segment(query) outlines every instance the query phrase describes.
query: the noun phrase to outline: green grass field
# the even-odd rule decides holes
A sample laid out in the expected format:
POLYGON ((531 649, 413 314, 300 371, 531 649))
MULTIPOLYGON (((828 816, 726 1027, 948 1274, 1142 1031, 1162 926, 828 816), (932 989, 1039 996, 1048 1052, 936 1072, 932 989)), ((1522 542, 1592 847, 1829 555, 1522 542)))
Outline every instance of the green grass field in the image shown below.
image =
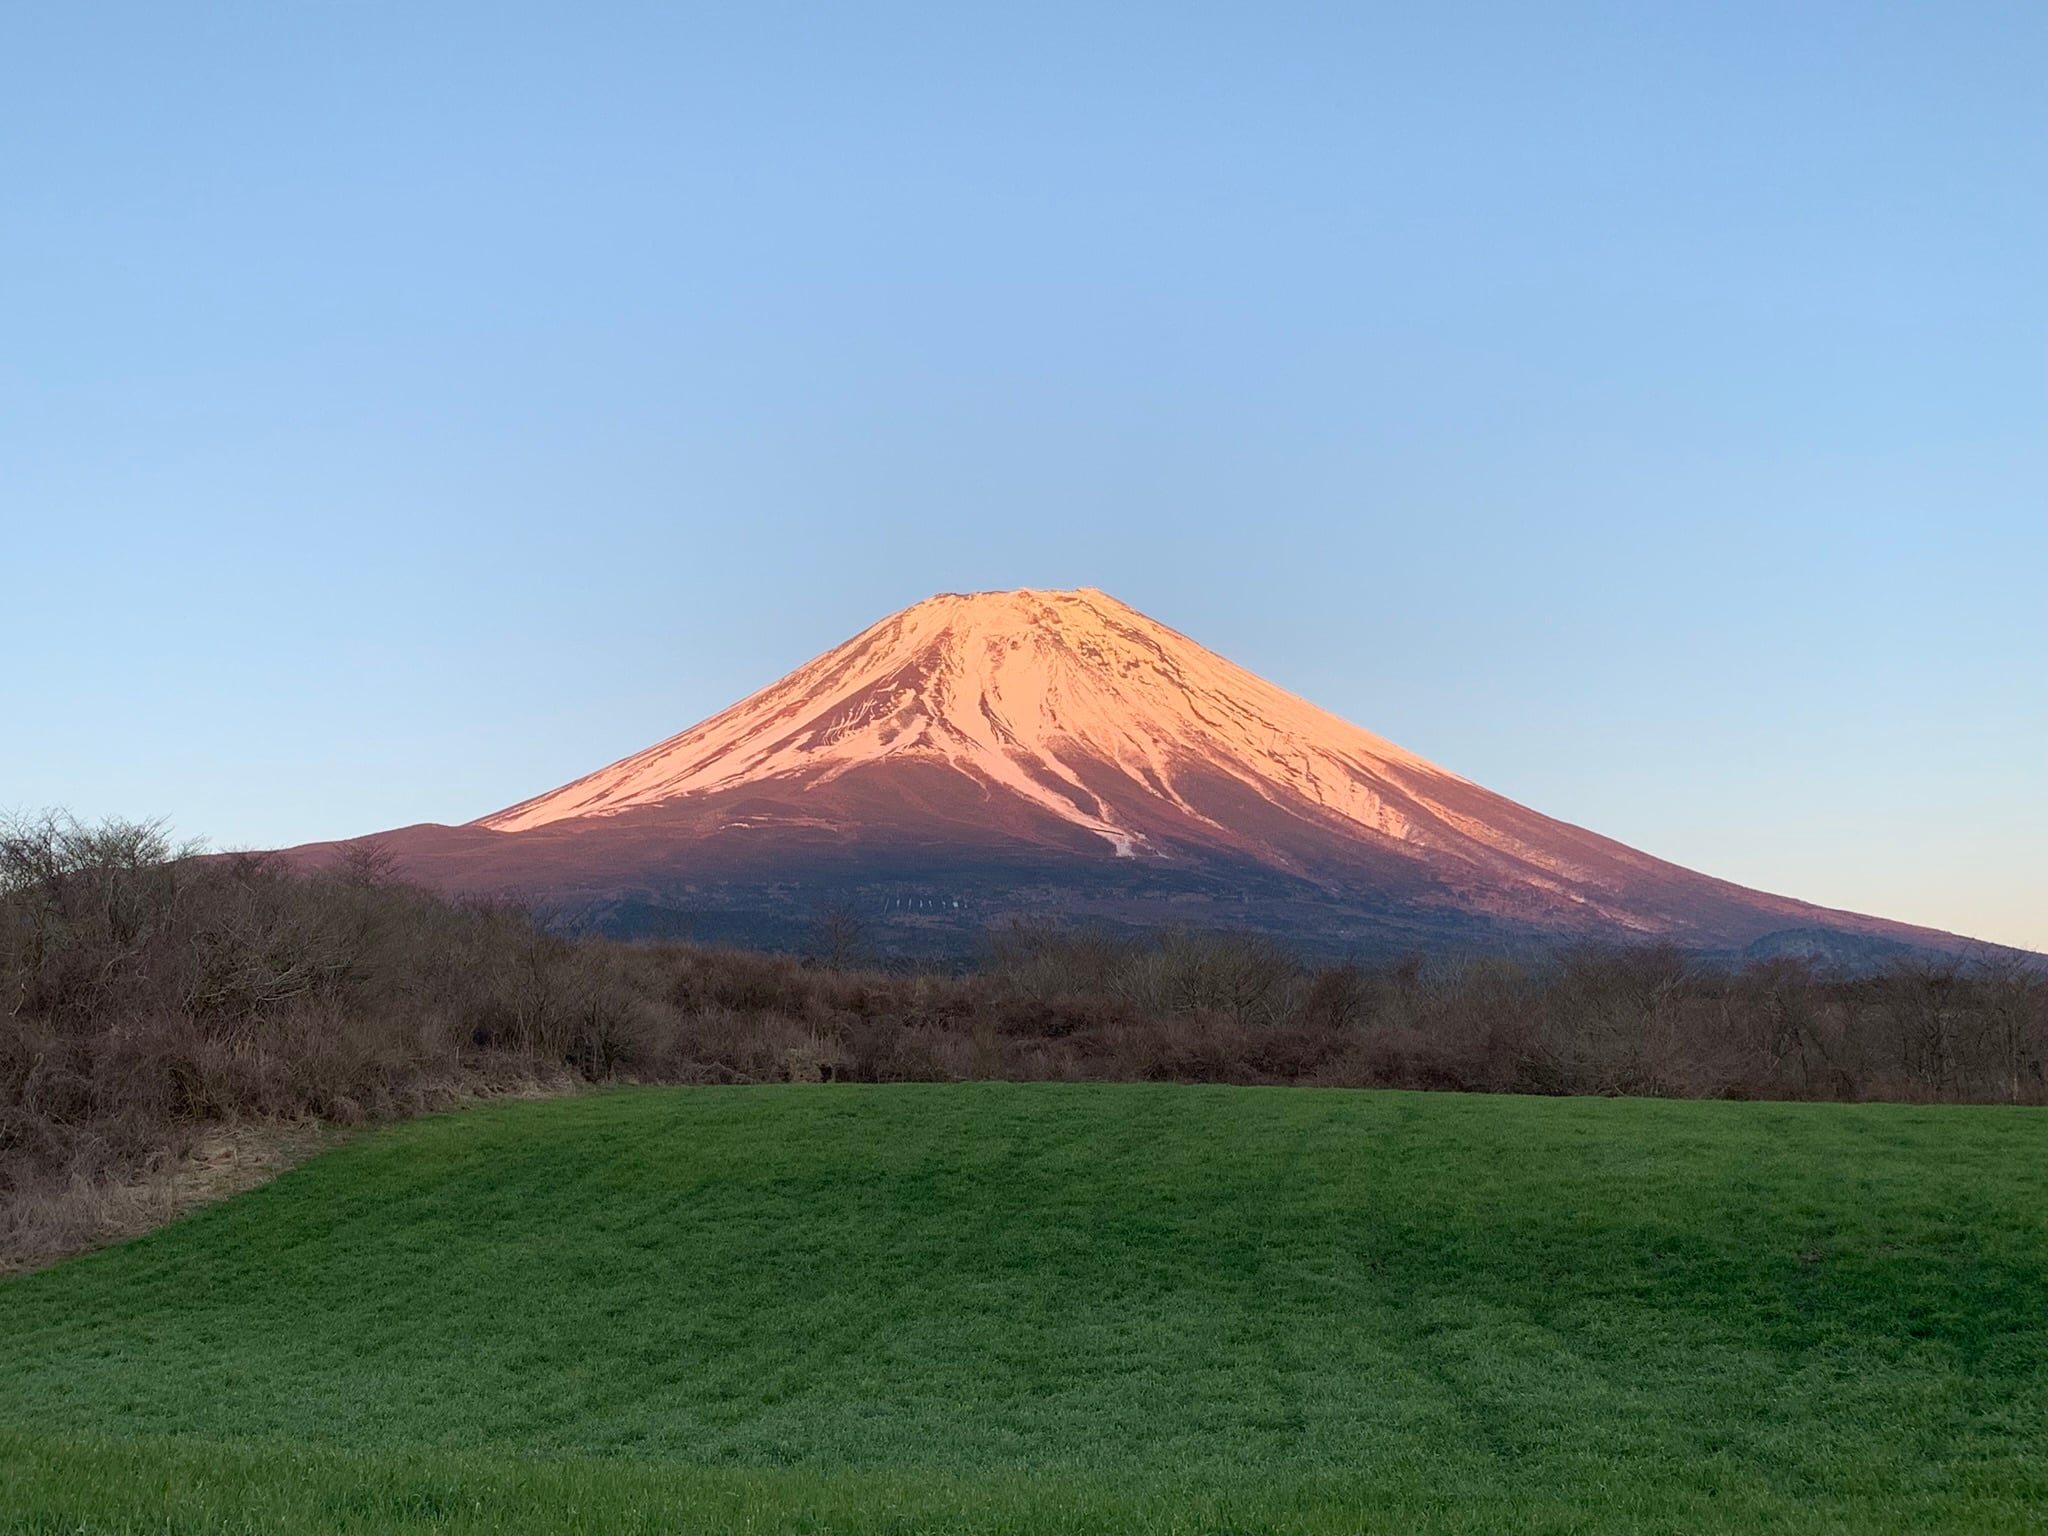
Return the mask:
POLYGON ((0 1285, 0 1532, 965 1532, 2048 1531, 2048 1114, 2024 1110, 1523 1099, 1303 1090, 975 1085, 644 1090, 473 1110, 380 1131, 151 1237, 0 1285))

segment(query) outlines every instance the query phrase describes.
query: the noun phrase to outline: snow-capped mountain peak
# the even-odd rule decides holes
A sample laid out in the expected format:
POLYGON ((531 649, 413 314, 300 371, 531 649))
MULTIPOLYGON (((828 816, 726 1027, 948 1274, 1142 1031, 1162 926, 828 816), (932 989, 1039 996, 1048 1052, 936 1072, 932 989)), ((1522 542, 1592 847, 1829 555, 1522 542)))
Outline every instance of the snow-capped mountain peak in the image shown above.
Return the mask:
POLYGON ((1121 923, 1250 925, 1328 946, 1404 949, 1652 937, 1728 953, 1787 932, 1845 934, 1878 947, 1953 944, 1949 937, 1757 892, 1670 864, 1508 800, 1303 701, 1095 589, 941 594, 891 616, 705 722, 563 787, 460 827, 423 825, 388 833, 387 844, 414 877, 451 889, 540 901, 631 932, 641 922, 775 943, 791 942, 831 892, 891 915, 906 949, 969 948, 986 926, 1030 914, 1121 923))
POLYGON ((1388 773, 1453 779, 1417 757, 1268 683, 1102 592, 1024 590, 938 595, 893 615, 722 713, 610 767, 480 821, 495 831, 522 831, 572 818, 606 816, 772 780, 820 787, 855 769, 896 762, 938 763, 1094 834, 1124 857, 1149 851, 1143 816, 1129 814, 1128 799, 1161 799, 1198 823, 1211 819, 1184 788, 1191 771, 1229 777, 1260 798, 1301 800, 1380 835, 1400 837, 1408 820, 1384 792, 1388 773))

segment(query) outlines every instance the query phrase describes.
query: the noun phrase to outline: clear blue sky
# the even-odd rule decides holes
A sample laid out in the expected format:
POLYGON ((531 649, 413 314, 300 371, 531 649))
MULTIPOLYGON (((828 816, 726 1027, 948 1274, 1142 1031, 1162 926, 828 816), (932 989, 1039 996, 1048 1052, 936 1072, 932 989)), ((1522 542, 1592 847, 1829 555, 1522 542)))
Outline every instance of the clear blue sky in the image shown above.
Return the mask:
POLYGON ((1716 874, 1822 901, 2048 948, 2048 5, 1979 3, 1131 5, 76 4, 0 13, 0 807, 157 814, 219 845, 268 845, 486 813, 680 729, 895 608, 939 590, 1095 584, 1346 717, 1536 807, 1716 874))

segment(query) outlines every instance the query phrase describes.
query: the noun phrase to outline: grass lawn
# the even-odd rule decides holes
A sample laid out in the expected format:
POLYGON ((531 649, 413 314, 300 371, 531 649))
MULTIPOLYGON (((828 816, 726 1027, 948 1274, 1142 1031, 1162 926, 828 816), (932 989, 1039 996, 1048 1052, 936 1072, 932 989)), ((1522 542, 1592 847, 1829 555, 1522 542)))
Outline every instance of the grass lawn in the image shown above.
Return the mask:
POLYGON ((0 1532, 590 1531, 940 1532, 2048 1531, 2048 1114, 2026 1110, 1525 1099, 1290 1089, 976 1085, 645 1090, 477 1109, 380 1131, 150 1237, 0 1285, 0 1532))

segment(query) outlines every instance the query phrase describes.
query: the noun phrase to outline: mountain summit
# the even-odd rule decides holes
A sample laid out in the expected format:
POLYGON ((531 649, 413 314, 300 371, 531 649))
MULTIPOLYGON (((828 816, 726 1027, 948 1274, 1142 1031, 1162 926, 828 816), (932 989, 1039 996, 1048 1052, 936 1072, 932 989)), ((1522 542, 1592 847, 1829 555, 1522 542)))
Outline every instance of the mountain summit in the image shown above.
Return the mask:
POLYGON ((625 931, 655 926, 765 942, 792 937, 827 900, 871 910, 903 949, 959 948, 990 922, 1028 914, 1081 916, 1114 923, 1188 922, 1278 929, 1303 942, 1373 951, 1419 946, 1491 947, 1597 939, 1655 939, 1726 953, 1790 932, 1827 936, 1857 952, 1956 942, 1948 936, 1755 892, 1677 867, 1520 806, 1305 702, 1101 592, 1027 590, 939 595, 896 613, 725 711, 625 760, 462 827, 419 826, 386 836, 414 877, 462 890, 524 896, 625 931))
POLYGON ((814 792, 847 775, 894 763, 941 766, 968 779, 992 802, 1007 797, 1096 836, 1121 857, 1156 852, 1145 828, 1237 844, 1243 833, 1201 807, 1218 777, 1273 804, 1302 804, 1384 835, 1401 836, 1410 823, 1386 798, 1395 773, 1449 778, 1422 760, 1302 701, 1099 591, 1026 590, 937 596, 897 613, 725 712, 624 761, 476 823, 507 832, 763 784, 814 792))

